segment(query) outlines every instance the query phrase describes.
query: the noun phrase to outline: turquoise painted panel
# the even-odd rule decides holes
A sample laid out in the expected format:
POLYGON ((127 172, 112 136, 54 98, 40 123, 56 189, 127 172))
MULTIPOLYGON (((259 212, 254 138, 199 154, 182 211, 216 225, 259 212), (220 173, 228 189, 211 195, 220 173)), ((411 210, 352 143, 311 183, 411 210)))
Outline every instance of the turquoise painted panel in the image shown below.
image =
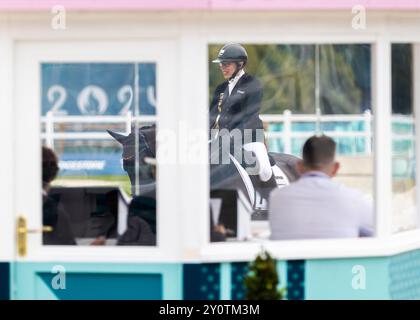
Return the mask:
POLYGON ((390 299, 389 290, 389 275, 388 271, 389 263, 389 259, 380 257, 378 258, 332 259, 316 260, 306 260, 305 277, 305 299, 352 299, 356 300, 363 299, 390 299))
POLYGON ((389 274, 390 282, 390 294, 392 299, 411 299, 420 299, 420 250, 416 250, 414 251, 408 252, 397 255, 390 258, 389 274))
MULTIPOLYGON (((11 299, 183 299, 183 264, 144 264, 86 263, 26 263, 10 263, 11 299), (66 290, 58 291, 51 286, 51 282, 56 273, 52 272, 54 266, 64 266, 66 277, 66 290)), ((420 299, 420 249, 391 257, 340 259, 330 259, 308 260, 304 261, 304 299, 420 299)), ((236 285, 239 280, 235 282, 235 277, 239 277, 238 271, 232 272, 240 265, 247 266, 247 263, 221 263, 220 268, 220 279, 216 283, 221 299, 238 299, 234 294, 236 285)), ((279 289, 287 285, 288 289, 291 281, 288 277, 293 276, 288 270, 289 261, 277 261, 277 268, 280 278, 279 289)), ((204 263, 197 267, 205 267, 204 263)))
POLYGON ((172 299, 177 300, 182 299, 182 264, 167 264, 99 263, 38 263, 20 262, 12 264, 12 279, 16 279, 12 285, 12 299, 19 299, 107 299, 172 299), (53 268, 58 266, 65 269, 66 290, 53 289, 51 282, 57 274, 53 268))
POLYGON ((223 300, 230 300, 231 298, 231 263, 221 263, 220 268, 220 299, 223 300))
POLYGON ((35 293, 35 297, 41 297, 36 299, 49 300, 57 300, 59 299, 57 295, 55 294, 54 290, 51 289, 51 285, 48 283, 43 282, 45 281, 39 281, 39 279, 34 279, 34 283, 35 289, 34 288, 35 293))
POLYGON ((159 300, 163 298, 162 285, 162 274, 126 274, 100 273, 96 274, 82 273, 66 273, 66 284, 65 289, 54 289, 52 286, 54 279, 57 275, 49 273, 39 273, 37 274, 56 297, 61 300, 151 300, 149 299, 159 300))
POLYGON ((284 296, 284 299, 288 298, 287 297, 287 261, 280 261, 278 260, 276 265, 276 269, 278 274, 279 281, 278 286, 277 285, 278 290, 283 290, 286 296, 284 296))

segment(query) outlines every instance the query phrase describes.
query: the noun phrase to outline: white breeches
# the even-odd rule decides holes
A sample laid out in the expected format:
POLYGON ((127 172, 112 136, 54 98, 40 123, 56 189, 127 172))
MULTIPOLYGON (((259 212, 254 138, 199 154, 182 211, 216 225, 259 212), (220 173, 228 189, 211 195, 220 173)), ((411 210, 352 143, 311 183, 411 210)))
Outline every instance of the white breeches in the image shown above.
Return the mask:
POLYGON ((261 181, 265 182, 269 180, 273 174, 268 155, 267 150, 263 142, 253 142, 252 143, 248 143, 243 146, 244 150, 249 151, 247 152, 252 152, 255 154, 258 167, 259 168, 258 172, 259 178, 260 176, 261 181))

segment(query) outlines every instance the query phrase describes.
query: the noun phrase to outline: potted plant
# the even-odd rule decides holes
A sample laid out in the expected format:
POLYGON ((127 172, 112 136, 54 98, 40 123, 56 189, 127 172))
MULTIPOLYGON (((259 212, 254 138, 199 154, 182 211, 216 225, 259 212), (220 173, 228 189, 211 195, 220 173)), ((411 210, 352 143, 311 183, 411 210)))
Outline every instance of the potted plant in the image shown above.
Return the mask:
POLYGON ((285 289, 277 289, 279 279, 276 267, 276 262, 266 250, 262 250, 258 255, 254 261, 249 264, 249 271, 244 280, 244 284, 246 289, 246 299, 251 300, 279 300, 284 298, 284 293, 285 289))

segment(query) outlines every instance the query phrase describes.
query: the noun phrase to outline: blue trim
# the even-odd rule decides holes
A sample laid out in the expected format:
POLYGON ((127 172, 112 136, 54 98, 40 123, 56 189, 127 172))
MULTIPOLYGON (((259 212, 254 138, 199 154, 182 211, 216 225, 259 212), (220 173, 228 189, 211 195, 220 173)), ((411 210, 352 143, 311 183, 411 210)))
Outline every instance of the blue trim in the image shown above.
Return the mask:
POLYGON ((249 271, 249 263, 247 262, 239 262, 235 263, 231 263, 231 279, 232 283, 231 288, 231 299, 234 300, 241 300, 245 299, 246 293, 246 289, 244 283, 244 279, 247 274, 249 271))
POLYGON ((10 300, 10 264, 6 262, 0 262, 0 300, 10 300))
POLYGON ((37 274, 48 288, 55 296, 58 300, 160 300, 163 298, 162 285, 163 280, 162 274, 158 273, 152 274, 126 274, 104 273, 92 274, 83 272, 73 273, 66 273, 65 278, 65 282, 66 286, 61 289, 54 289, 52 283, 59 283, 59 279, 54 282, 54 278, 59 278, 60 274, 42 272, 37 274))
POLYGON ((220 263, 206 263, 204 264, 183 264, 183 299, 188 300, 220 300, 220 263))
POLYGON ((305 260, 295 260, 293 261, 287 261, 287 300, 305 300, 305 260))

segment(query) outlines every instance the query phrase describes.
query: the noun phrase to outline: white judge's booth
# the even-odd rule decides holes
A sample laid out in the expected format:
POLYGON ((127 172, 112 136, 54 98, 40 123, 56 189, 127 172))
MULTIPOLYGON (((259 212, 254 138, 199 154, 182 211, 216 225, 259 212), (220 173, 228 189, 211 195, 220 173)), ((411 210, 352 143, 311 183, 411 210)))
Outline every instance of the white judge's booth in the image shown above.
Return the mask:
POLYGON ((0 298, 9 299, 244 299, 243 281, 248 264, 264 248, 275 258, 280 279, 279 288, 287 288, 287 299, 400 299, 420 297, 420 232, 418 228, 418 150, 415 146, 420 99, 420 13, 370 11, 367 30, 352 30, 348 11, 240 12, 183 11, 140 12, 67 12, 67 28, 61 31, 50 28, 50 12, 0 13, 0 91, 2 151, 0 163, 0 298), (338 140, 338 156, 343 168, 336 180, 359 189, 374 201, 375 219, 375 236, 371 238, 281 241, 270 241, 267 220, 250 220, 248 203, 238 195, 232 224, 235 236, 223 242, 211 242, 209 228, 211 206, 215 221, 219 219, 222 196, 210 202, 209 173, 207 150, 197 132, 207 132, 209 99, 220 77, 217 67, 210 63, 221 44, 236 41, 245 45, 250 55, 249 72, 257 75, 266 86, 267 101, 260 118, 264 121, 270 151, 299 154, 303 141, 318 129, 338 140), (156 245, 116 245, 117 237, 125 231, 132 190, 122 159, 122 146, 107 134, 106 129, 128 135, 134 122, 157 125, 156 211, 155 224, 156 245), (60 171, 52 186, 70 212, 71 225, 77 230, 76 245, 48 245, 43 243, 43 230, 41 145, 51 147, 60 159, 60 171), (109 223, 114 228, 102 245, 91 245, 98 235, 95 223, 109 223), (57 274, 66 276, 66 289, 54 285, 57 274), (113 217, 106 217, 100 206, 108 206, 112 201, 113 217), (255 57, 264 57, 264 70, 255 57))

